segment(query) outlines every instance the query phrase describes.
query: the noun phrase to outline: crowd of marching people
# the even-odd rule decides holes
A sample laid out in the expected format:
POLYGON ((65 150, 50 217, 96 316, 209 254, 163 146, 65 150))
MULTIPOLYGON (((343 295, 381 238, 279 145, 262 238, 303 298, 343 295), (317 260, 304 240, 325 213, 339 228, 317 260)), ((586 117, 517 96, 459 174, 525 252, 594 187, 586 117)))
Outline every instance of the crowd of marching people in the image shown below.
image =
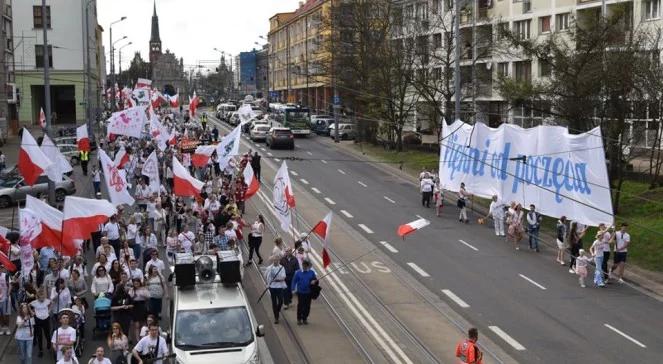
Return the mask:
MULTIPOLYGON (((555 225, 556 263, 569 268, 569 273, 578 275, 579 286, 586 288, 586 280, 592 261, 594 265, 593 283, 595 287, 603 287, 612 282, 622 283, 630 239, 627 223, 622 223, 619 229, 600 224, 588 249, 582 241, 589 232, 588 226, 576 221, 570 221, 562 215, 555 225), (608 264, 611 255, 614 263, 609 269, 608 264)), ((543 216, 538 212, 532 203, 526 211, 521 204, 514 202, 507 204, 496 195, 492 197, 486 216, 478 217, 478 223, 483 225, 488 218, 493 220, 495 235, 506 239, 516 250, 520 250, 521 242, 526 238, 530 250, 540 253, 540 233, 543 216)), ((432 200, 435 207, 436 215, 440 216, 444 200, 444 194, 434 173, 423 169, 419 176, 422 205, 429 209, 432 200)), ((456 205, 459 210, 458 220, 462 223, 470 223, 467 214, 467 207, 472 196, 462 182, 457 195, 456 205)))
MULTIPOLYGON (((51 354, 59 364, 77 363, 82 353, 86 328, 93 324, 94 334, 107 337, 105 346, 98 347, 92 363, 124 363, 130 355, 139 360, 147 354, 160 358, 168 353, 168 347, 159 334, 164 300, 168 298, 168 278, 176 253, 213 254, 220 250, 232 250, 241 258, 240 245, 245 244, 249 253, 245 263, 263 265, 273 306, 275 323, 279 322, 279 312, 291 306, 293 289, 298 293, 297 319, 299 324, 307 324, 311 301, 310 285, 316 278, 308 258, 311 248, 305 235, 290 247, 278 237, 265 263, 260 249, 265 228, 264 218, 259 215, 250 220, 244 217, 246 185, 243 179, 243 169, 250 164, 256 179, 260 179, 260 155, 250 152, 230 159, 224 169, 219 167, 215 152, 204 162, 192 160, 191 150, 182 150, 187 141, 195 141, 195 145, 219 141, 219 130, 192 120, 182 122, 178 115, 159 115, 160 122, 173 130, 176 137, 163 147, 147 131, 142 139, 111 135, 98 141, 99 148, 114 159, 116 168, 120 168, 136 204, 117 206, 117 212, 84 242, 74 256, 61 255, 55 244, 34 250, 34 268, 26 275, 22 274, 18 233, 9 233, 7 254, 16 268, 12 273, 0 264, 0 335, 14 335, 21 363, 31 363, 33 351, 39 357, 51 354), (174 189, 173 155, 177 158, 193 177, 204 183, 200 193, 193 197, 177 196, 174 189), (157 155, 160 183, 156 184, 145 175, 143 169, 148 157, 155 150, 157 155), (94 316, 94 323, 85 321, 94 316)), ((103 166, 95 160, 91 163, 90 188, 97 199, 102 199, 103 166)))

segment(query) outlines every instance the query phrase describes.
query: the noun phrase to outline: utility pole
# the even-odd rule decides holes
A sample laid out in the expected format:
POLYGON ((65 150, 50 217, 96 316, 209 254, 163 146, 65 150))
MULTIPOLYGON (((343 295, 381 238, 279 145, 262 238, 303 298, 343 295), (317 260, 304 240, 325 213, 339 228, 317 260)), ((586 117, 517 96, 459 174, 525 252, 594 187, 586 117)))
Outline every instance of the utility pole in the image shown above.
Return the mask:
MULTIPOLYGON (((50 83, 50 64, 49 59, 50 51, 49 53, 47 34, 48 28, 48 24, 46 0, 42 0, 41 10, 43 37, 43 54, 44 76, 44 98, 45 108, 46 128, 44 131, 45 135, 48 135, 51 129, 52 118, 51 117, 51 106, 50 83)), ((56 202, 55 199, 55 184, 52 180, 48 179, 48 199, 50 204, 54 206, 56 202)))
POLYGON ((95 142, 95 134, 93 130, 92 115, 92 96, 91 73, 90 47, 89 16, 89 6, 95 0, 88 0, 85 6, 85 41, 86 77, 86 87, 87 91, 86 100, 86 115, 88 134, 90 137, 90 142, 93 143, 95 142))
POLYGON ((455 0, 454 5, 454 32, 455 54, 454 85, 455 107, 455 120, 460 120, 461 98, 461 84, 460 61, 461 57, 460 32, 460 4, 461 0, 455 0))
POLYGON ((477 86, 476 69, 476 62, 478 58, 478 53, 477 55, 478 48, 477 33, 476 26, 478 14, 478 0, 473 0, 473 10, 472 14, 473 18, 472 31, 472 72, 472 119, 474 124, 476 124, 476 117, 477 113, 476 108, 477 86))
POLYGON ((114 52, 113 47, 112 28, 112 24, 109 28, 109 42, 110 52, 109 59, 110 57, 111 86, 110 84, 111 90, 111 104, 110 108, 111 112, 115 112, 116 104, 115 96, 116 92, 115 87, 114 64, 114 52))
POLYGON ((335 60, 335 53, 334 45, 333 41, 335 36, 334 31, 334 19, 338 18, 334 12, 334 0, 331 0, 331 17, 332 21, 331 32, 331 39, 330 37, 332 53, 331 54, 331 68, 332 72, 333 92, 333 98, 334 128, 335 132, 334 139, 335 143, 340 143, 339 130, 339 120, 340 98, 338 94, 337 85, 337 80, 335 60))

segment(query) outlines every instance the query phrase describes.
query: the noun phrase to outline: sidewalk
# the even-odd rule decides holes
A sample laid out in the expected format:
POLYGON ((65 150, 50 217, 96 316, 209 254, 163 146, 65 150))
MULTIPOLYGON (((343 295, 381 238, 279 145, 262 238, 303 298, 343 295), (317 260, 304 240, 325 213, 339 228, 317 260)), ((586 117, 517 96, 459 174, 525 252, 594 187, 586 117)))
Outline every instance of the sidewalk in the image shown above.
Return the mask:
MULTIPOLYGON (((630 264, 625 271, 624 277, 625 281, 641 292, 658 300, 663 302, 663 273, 646 270, 630 264)), ((418 185, 417 181, 419 171, 405 170, 401 170, 391 164, 376 163, 376 167, 411 184, 416 188, 418 185)), ((351 154, 359 158, 375 161, 381 161, 372 155, 360 150, 360 146, 351 141, 344 141, 337 144, 332 141, 320 139, 324 143, 337 146, 340 150, 351 154)), ((541 253, 551 257, 553 257, 557 250, 554 236, 548 231, 542 229, 540 242, 543 246, 541 253)), ((487 207, 472 203, 470 214, 477 216, 485 216, 487 213, 487 207), (478 214, 474 213, 476 210, 478 214)), ((455 201, 456 196, 447 194, 446 200, 455 201)))

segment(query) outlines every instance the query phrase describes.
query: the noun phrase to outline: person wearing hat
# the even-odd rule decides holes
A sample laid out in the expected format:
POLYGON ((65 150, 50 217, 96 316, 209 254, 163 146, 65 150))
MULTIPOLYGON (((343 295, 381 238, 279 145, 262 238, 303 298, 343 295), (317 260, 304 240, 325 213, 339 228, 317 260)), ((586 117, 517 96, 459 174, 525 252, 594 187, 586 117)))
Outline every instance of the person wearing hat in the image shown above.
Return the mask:
POLYGON ((302 269, 295 272, 291 286, 292 292, 297 294, 298 301, 297 306, 297 325, 308 324, 307 320, 310 313, 310 309, 312 297, 312 291, 311 286, 317 283, 316 273, 311 268, 312 265, 310 259, 304 259, 302 263, 302 269))
POLYGON ((578 276, 579 283, 582 288, 586 288, 585 280, 588 274, 587 268, 591 260, 591 258, 584 249, 579 249, 578 257, 575 260, 575 267, 574 271, 578 276))

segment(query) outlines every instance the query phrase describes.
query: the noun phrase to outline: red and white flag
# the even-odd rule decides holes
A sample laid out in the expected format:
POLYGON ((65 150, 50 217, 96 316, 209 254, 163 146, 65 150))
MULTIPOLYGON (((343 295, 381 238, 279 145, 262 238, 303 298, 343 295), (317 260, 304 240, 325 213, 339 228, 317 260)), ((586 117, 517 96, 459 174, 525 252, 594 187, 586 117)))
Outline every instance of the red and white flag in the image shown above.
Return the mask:
POLYGON ((207 166, 208 162, 216 147, 215 145, 201 145, 196 148, 191 158, 191 163, 196 167, 201 168, 207 166))
POLYGON ((90 151, 90 141, 89 139, 87 126, 88 125, 84 124, 76 128, 76 140, 78 148, 81 151, 90 151))
POLYGON ((172 108, 177 108, 179 105, 179 89, 178 91, 175 95, 169 96, 168 95, 168 100, 172 108))
POLYGON ((108 120, 108 124, 107 131, 108 135, 112 134, 119 135, 123 135, 136 138, 140 138, 142 134, 143 126, 148 122, 144 106, 137 106, 125 110, 113 113, 111 117, 108 120))
POLYGON ((45 155, 38 145, 36 141, 26 128, 23 128, 22 133, 22 140, 18 160, 18 168, 26 184, 31 186, 35 183, 39 176, 45 172, 52 164, 51 160, 45 155))
POLYGON ((151 87, 152 82, 151 80, 142 78, 138 78, 136 82, 136 87, 134 88, 143 88, 150 89, 151 87))
POLYGON ((65 199, 63 215, 63 241, 69 242, 73 242, 77 239, 90 239, 91 233, 99 230, 99 225, 107 222, 111 216, 117 214, 117 208, 107 200, 90 199, 72 196, 67 196, 65 199))
POLYGON ((73 240, 66 241, 62 239, 63 217, 63 213, 57 209, 52 207, 44 201, 27 195, 26 202, 26 209, 31 210, 39 220, 41 229, 40 233, 36 237, 31 244, 34 249, 38 249, 45 246, 50 246, 64 255, 69 256, 74 256, 77 252, 78 248, 73 240))
POLYGON ((274 179, 273 196, 272 204, 277 214, 277 218, 279 219, 282 230, 288 232, 292 223, 292 210, 295 206, 295 199, 292 191, 292 186, 289 177, 288 169, 285 161, 283 161, 281 166, 277 172, 274 179))
POLYGON ((260 183, 257 179, 255 175, 254 170, 248 162, 244 169, 243 174, 244 182, 247 186, 247 188, 244 195, 244 199, 247 200, 251 197, 257 193, 260 187, 260 183))
POLYGON ((426 219, 421 218, 421 219, 416 220, 409 223, 405 224, 399 226, 397 232, 398 235, 403 238, 407 235, 412 233, 420 229, 429 225, 430 221, 426 219))
POLYGON ((156 150, 153 150, 152 152, 145 161, 142 168, 141 175, 149 177, 149 186, 152 193, 160 194, 160 185, 161 187, 159 172, 159 164, 156 150))
POLYGON ((194 89, 193 96, 190 97, 189 106, 189 111, 190 117, 195 117, 197 107, 199 103, 199 99, 197 95, 196 96, 196 92, 194 89))
POLYGON ((129 162, 130 158, 130 156, 126 151, 125 147, 121 147, 115 155, 114 161, 114 165, 119 169, 123 169, 125 164, 129 162))
POLYGON ((332 218, 332 212, 330 211, 324 218, 313 227, 312 232, 318 235, 323 241, 322 259, 323 263, 323 268, 326 269, 331 263, 331 259, 328 250, 328 241, 331 224, 332 218))
POLYGON ((43 108, 40 108, 39 119, 39 124, 42 129, 45 129, 46 127, 46 116, 44 111, 43 108))
POLYGON ((56 182, 61 182, 63 179, 63 175, 73 171, 73 169, 65 156, 61 153, 59 149, 47 135, 44 135, 41 146, 42 151, 51 161, 53 164, 46 169, 46 173, 51 181, 56 182))
POLYGON ((162 93, 155 89, 155 90, 152 91, 151 98, 151 105, 153 108, 157 108, 161 106, 161 104, 165 101, 167 101, 162 93))
POLYGON ((15 272, 17 269, 15 265, 11 262, 9 258, 5 253, 1 252, 0 253, 0 265, 4 266, 9 272, 15 272))
POLYGON ((172 164, 173 176, 173 181, 174 185, 173 192, 176 196, 195 197, 199 196, 204 184, 203 182, 196 179, 191 176, 188 171, 179 161, 177 157, 173 156, 172 164))
POLYGON ((9 229, 3 226, 0 226, 0 252, 7 254, 9 251, 11 243, 9 240, 7 240, 6 236, 9 231, 9 229))
POLYGON ((104 150, 100 149, 98 150, 99 160, 102 166, 105 182, 111 202, 116 206, 119 206, 125 204, 130 206, 134 204, 135 200, 128 191, 128 184, 126 180, 125 173, 120 172, 120 171, 116 165, 109 157, 104 150))
POLYGON ((171 145, 176 145, 177 143, 177 132, 176 134, 175 128, 173 128, 170 133, 168 137, 168 144, 171 145))

